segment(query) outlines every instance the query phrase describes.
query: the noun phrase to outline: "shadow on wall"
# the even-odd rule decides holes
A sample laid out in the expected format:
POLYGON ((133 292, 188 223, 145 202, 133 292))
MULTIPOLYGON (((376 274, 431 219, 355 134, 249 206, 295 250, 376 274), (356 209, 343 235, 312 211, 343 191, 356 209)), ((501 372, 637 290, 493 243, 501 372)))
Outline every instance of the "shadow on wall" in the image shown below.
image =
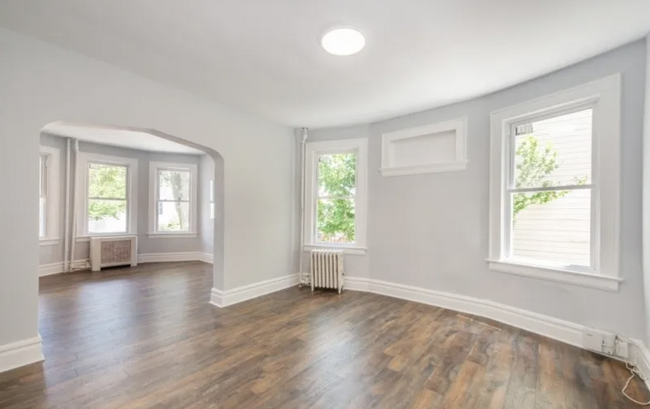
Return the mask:
MULTIPOLYGON (((145 139, 151 140, 152 136, 202 152, 211 157, 214 163, 213 189, 214 207, 213 273, 213 287, 218 288, 223 288, 224 274, 224 166, 224 160, 221 154, 213 149, 157 130, 144 128, 126 127, 74 123, 61 121, 55 121, 44 126, 41 130, 41 135, 46 134, 78 139, 82 139, 84 134, 104 135, 103 143, 107 145, 124 146, 116 140, 112 144, 110 138, 112 133, 123 133, 128 132, 128 137, 135 146, 142 146, 146 145, 145 139), (142 137, 141 141, 133 140, 142 137)), ((64 175, 60 175, 62 181, 68 180, 64 175)))

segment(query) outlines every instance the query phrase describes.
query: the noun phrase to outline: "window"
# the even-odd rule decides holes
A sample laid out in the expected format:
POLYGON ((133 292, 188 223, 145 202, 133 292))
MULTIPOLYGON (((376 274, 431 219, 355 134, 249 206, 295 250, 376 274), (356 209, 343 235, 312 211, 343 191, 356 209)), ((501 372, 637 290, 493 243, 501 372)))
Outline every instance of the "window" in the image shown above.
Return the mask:
POLYGON ((150 219, 150 236, 171 237, 179 237, 179 235, 187 235, 196 236, 197 221, 196 217, 197 211, 196 207, 197 201, 197 166, 190 164, 176 164, 151 162, 150 167, 150 196, 153 200, 151 206, 154 210, 150 219))
POLYGON ((41 145, 39 159, 39 237, 41 245, 51 245, 59 243, 59 212, 61 207, 59 201, 59 182, 60 160, 60 153, 59 149, 49 147, 41 145))
POLYGON ((497 112, 492 115, 490 231, 490 266, 492 270, 611 290, 618 290, 618 230, 620 114, 620 78, 615 76, 497 112))
POLYGON ((366 236, 366 191, 367 143, 365 139, 307 143, 306 155, 305 208, 305 240, 307 247, 341 247, 354 254, 365 254, 366 236))
POLYGON ((215 215, 214 194, 214 182, 212 179, 210 182, 210 192, 209 196, 210 208, 210 218, 214 220, 215 215))
POLYGON ((137 186, 137 160, 133 159, 91 154, 81 152, 78 156, 79 160, 78 191, 83 204, 83 210, 80 214, 80 221, 78 234, 82 239, 91 236, 130 234, 137 234, 136 198, 137 186))

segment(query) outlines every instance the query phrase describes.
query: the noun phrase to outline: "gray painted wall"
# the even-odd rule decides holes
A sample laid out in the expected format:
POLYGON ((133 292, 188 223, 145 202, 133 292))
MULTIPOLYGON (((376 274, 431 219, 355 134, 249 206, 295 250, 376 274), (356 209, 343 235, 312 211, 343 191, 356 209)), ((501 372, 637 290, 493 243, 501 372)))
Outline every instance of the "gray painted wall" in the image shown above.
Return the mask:
POLYGON ((214 180, 214 161, 207 155, 200 156, 199 173, 199 211, 200 215, 199 222, 199 232, 201 244, 201 252, 212 255, 214 248, 214 221, 210 216, 210 182, 214 180))
MULTIPOLYGON (((202 241, 201 237, 193 238, 148 238, 149 204, 149 162, 153 161, 194 164, 200 167, 200 155, 158 153, 141 151, 80 141, 79 146, 80 152, 84 152, 136 159, 138 164, 137 228, 138 232, 138 254, 189 252, 202 252, 202 241)), ((65 138, 52 135, 41 134, 41 145, 48 146, 60 149, 61 153, 60 186, 61 192, 59 196, 61 201, 59 218, 61 238, 63 238, 65 220, 64 219, 66 144, 65 138)), ((59 245, 41 246, 39 260, 41 265, 63 261, 63 240, 59 245)), ((75 250, 75 260, 89 259, 89 242, 77 242, 75 250)), ((200 187, 202 183, 201 169, 198 170, 198 181, 200 187)), ((198 227, 203 224, 201 211, 199 211, 198 227)), ((74 158, 72 158, 72 166, 74 170, 74 158)), ((211 169, 214 176, 214 165, 211 169)))
POLYGON ((645 42, 639 41, 568 68, 485 97, 369 125, 346 128, 314 130, 310 134, 310 140, 369 137, 368 252, 366 256, 347 256, 346 270, 349 275, 371 278, 490 300, 526 310, 639 338, 645 337, 641 256, 641 158, 646 47, 645 42), (485 261, 488 256, 488 221, 490 112, 621 72, 622 72, 622 136, 621 271, 625 281, 616 293, 510 275, 489 271, 485 261), (463 117, 468 116, 468 166, 466 171, 384 178, 379 175, 382 133, 463 117))

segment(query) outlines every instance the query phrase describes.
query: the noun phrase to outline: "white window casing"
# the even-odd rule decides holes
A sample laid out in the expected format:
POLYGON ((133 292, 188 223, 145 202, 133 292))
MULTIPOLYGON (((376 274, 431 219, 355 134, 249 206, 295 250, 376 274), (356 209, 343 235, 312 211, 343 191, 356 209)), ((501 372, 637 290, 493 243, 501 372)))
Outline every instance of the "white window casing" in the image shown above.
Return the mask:
POLYGON ((149 216, 148 237, 153 238, 191 238, 198 237, 198 168, 196 164, 157 162, 149 162, 149 216), (159 201, 159 190, 160 182, 159 177, 160 171, 171 171, 175 170, 189 172, 190 177, 189 196, 189 231, 161 231, 158 229, 159 201))
POLYGON ((570 89, 497 111, 491 114, 489 253, 488 262, 489 270, 611 291, 617 291, 621 278, 619 268, 620 214, 620 148, 621 138, 620 75, 617 74, 570 89), (582 268, 547 265, 509 257, 511 225, 510 182, 512 142, 511 131, 515 126, 576 111, 582 109, 593 109, 591 157, 591 210, 590 227, 591 264, 590 268, 582 268))
POLYGON ((138 160, 130 158, 111 156, 84 152, 80 152, 77 156, 77 168, 76 186, 77 204, 79 207, 77 211, 77 237, 76 241, 88 241, 90 237, 105 236, 118 236, 128 234, 137 234, 137 224, 138 160), (126 188, 126 201, 127 205, 126 218, 126 232, 104 233, 93 233, 89 231, 88 216, 89 199, 88 194, 88 181, 89 165, 94 163, 107 165, 122 166, 127 167, 126 188))
POLYGON ((44 193, 45 207, 45 224, 44 228, 45 234, 44 236, 39 235, 40 246, 53 245, 60 243, 60 222, 59 215, 61 207, 60 198, 60 150, 49 146, 40 146, 40 156, 45 159, 45 168, 41 178, 43 178, 41 187, 44 193))
POLYGON ((367 172, 368 164, 367 139, 348 139, 329 141, 310 142, 306 144, 305 173, 305 215, 304 232, 305 242, 303 247, 304 251, 320 248, 336 248, 343 249, 345 253, 355 255, 365 255, 367 248, 366 236, 367 228, 367 172), (356 153, 356 182, 354 198, 355 206, 355 243, 328 243, 318 242, 316 238, 316 210, 318 191, 318 159, 321 154, 341 154, 344 153, 356 153))

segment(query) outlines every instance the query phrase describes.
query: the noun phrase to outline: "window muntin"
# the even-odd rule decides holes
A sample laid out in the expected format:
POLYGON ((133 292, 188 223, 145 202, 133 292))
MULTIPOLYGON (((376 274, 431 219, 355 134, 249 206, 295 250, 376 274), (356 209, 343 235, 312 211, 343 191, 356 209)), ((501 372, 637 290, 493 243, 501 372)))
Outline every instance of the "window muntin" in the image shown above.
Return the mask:
POLYGON ((506 258, 579 270, 594 270, 592 242, 592 177, 593 109, 589 108, 548 115, 544 118, 511 126, 508 147, 509 174, 505 192, 505 202, 509 209, 506 230, 506 258))

